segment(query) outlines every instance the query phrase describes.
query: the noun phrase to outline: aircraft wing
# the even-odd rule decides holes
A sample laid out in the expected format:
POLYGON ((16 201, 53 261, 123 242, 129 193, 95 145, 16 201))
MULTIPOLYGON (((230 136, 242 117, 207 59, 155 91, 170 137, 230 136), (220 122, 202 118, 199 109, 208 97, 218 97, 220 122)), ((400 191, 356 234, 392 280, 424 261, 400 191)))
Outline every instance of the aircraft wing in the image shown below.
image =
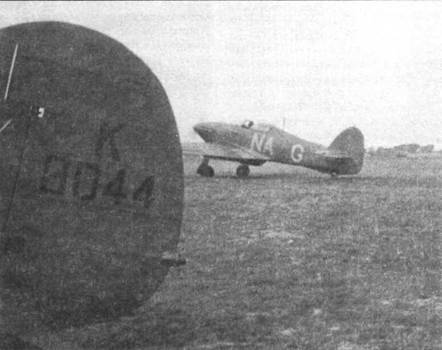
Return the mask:
POLYGON ((217 159, 221 159, 235 161, 239 161, 243 160, 248 161, 267 161, 271 159, 266 156, 253 151, 230 146, 211 143, 184 143, 182 146, 183 154, 192 155, 204 156, 210 158, 217 159))

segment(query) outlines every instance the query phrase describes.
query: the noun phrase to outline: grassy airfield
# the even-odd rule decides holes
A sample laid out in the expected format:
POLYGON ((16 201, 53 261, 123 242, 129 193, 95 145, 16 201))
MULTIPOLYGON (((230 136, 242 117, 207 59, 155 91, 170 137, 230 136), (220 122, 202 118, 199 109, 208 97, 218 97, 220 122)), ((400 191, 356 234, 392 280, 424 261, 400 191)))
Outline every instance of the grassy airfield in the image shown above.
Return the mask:
MULTIPOLYGON (((332 179, 328 176, 304 169, 274 164, 251 168, 251 176, 243 181, 234 177, 235 164, 212 161, 217 176, 210 179, 195 175, 198 158, 185 158, 185 204, 181 251, 188 261, 184 267, 171 270, 165 281, 149 303, 135 315, 118 321, 65 332, 59 337, 67 342, 75 341, 79 349, 303 349, 372 350, 417 349, 442 349, 441 247, 442 213, 442 157, 422 158, 387 158, 367 157, 362 173, 356 177, 332 179)), ((63 348, 59 342, 51 347, 51 341, 39 340, 50 348, 63 348)))

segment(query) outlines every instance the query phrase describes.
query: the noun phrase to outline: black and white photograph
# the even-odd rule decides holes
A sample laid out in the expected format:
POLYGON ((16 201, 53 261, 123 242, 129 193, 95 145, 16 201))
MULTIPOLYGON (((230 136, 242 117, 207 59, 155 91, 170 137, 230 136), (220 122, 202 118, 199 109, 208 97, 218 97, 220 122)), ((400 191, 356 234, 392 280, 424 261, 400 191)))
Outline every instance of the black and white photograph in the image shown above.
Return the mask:
POLYGON ((442 1, 5 1, 0 4, 0 350, 267 350, 442 350, 441 240, 442 232, 442 1))

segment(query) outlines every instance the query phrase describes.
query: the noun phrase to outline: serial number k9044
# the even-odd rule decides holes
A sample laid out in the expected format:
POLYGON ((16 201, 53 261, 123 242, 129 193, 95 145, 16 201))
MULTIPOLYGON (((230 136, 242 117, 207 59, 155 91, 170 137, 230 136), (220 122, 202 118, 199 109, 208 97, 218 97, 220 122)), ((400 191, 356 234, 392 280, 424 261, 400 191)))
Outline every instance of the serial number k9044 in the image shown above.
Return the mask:
POLYGON ((146 209, 151 205, 155 181, 154 176, 147 176, 135 183, 129 182, 129 175, 127 169, 123 168, 117 168, 115 172, 110 176, 108 172, 104 173, 98 163, 85 161, 73 160, 63 156, 57 155, 48 155, 45 159, 43 167, 43 173, 40 182, 40 191, 44 193, 58 195, 83 201, 90 201, 108 198, 112 200, 114 204, 118 205, 126 201, 143 204, 146 209))

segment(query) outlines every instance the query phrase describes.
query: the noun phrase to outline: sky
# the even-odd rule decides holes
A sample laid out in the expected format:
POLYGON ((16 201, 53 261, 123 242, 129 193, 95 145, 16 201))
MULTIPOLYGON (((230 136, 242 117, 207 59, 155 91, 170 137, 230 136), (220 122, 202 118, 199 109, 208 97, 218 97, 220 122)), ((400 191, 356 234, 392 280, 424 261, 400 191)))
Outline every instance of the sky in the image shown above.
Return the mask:
POLYGON ((247 119, 274 124, 303 138, 326 145, 344 128, 357 125, 364 133, 367 146, 389 146, 403 143, 436 144, 437 149, 442 147, 442 2, 357 2, 32 2, 0 2, 0 27, 29 21, 54 20, 79 24, 99 31, 123 43, 149 66, 164 86, 172 106, 182 141, 195 141, 199 138, 191 129, 195 123, 207 121, 239 123, 247 119))

